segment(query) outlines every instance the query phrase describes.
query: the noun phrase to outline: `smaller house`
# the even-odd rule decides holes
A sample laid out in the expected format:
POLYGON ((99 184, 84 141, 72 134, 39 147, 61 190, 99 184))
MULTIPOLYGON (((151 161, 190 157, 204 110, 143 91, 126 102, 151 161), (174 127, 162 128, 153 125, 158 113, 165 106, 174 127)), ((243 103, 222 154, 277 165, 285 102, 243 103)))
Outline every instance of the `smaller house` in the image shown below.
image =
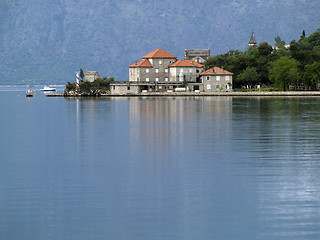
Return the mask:
POLYGON ((213 67, 201 73, 200 75, 202 79, 203 89, 205 92, 224 91, 232 91, 232 77, 234 74, 225 70, 222 68, 217 67, 213 67))
POLYGON ((88 69, 85 73, 85 81, 93 82, 95 79, 99 78, 99 74, 95 71, 88 71, 88 69))

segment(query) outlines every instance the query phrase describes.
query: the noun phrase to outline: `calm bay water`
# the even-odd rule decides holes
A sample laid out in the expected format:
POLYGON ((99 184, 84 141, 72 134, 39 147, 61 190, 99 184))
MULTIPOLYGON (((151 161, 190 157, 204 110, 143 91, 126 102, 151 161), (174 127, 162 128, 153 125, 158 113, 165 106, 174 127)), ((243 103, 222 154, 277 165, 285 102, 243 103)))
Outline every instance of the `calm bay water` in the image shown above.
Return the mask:
POLYGON ((40 92, 30 100, 24 96, 25 89, 11 88, 0 88, 0 147, 1 151, 0 186, 0 239, 20 240, 55 239, 77 240, 98 239, 244 239, 320 239, 320 98, 261 97, 249 98, 224 97, 118 98, 79 99, 47 98, 40 92))

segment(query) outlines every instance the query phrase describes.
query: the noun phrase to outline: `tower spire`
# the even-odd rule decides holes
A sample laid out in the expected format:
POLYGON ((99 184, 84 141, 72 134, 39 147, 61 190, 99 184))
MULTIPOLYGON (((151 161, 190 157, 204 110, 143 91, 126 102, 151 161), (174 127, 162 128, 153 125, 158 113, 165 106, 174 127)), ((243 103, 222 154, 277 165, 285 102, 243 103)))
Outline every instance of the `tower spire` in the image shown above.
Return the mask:
POLYGON ((257 42, 255 38, 255 37, 253 30, 248 44, 249 48, 250 46, 255 47, 257 47, 257 42))

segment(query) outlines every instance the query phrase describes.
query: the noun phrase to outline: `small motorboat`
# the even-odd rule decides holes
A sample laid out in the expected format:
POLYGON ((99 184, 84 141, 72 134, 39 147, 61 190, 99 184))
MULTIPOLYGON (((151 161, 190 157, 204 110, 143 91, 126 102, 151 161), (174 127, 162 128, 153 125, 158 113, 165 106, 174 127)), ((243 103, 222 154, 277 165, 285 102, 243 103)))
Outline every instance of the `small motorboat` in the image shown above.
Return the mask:
POLYGON ((27 90, 26 93, 26 97, 33 97, 33 93, 31 89, 29 90, 27 90))
POLYGON ((54 88, 47 86, 43 86, 45 87, 39 90, 42 91, 56 91, 56 88, 54 88))

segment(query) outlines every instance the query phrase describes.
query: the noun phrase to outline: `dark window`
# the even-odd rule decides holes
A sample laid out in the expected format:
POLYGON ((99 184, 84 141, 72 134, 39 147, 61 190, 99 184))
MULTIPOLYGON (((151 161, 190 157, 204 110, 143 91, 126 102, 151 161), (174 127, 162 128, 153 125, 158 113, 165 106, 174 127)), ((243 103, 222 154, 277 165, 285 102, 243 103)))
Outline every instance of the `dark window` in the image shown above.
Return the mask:
POLYGON ((130 90, 130 86, 129 87, 128 85, 127 90, 130 90))

